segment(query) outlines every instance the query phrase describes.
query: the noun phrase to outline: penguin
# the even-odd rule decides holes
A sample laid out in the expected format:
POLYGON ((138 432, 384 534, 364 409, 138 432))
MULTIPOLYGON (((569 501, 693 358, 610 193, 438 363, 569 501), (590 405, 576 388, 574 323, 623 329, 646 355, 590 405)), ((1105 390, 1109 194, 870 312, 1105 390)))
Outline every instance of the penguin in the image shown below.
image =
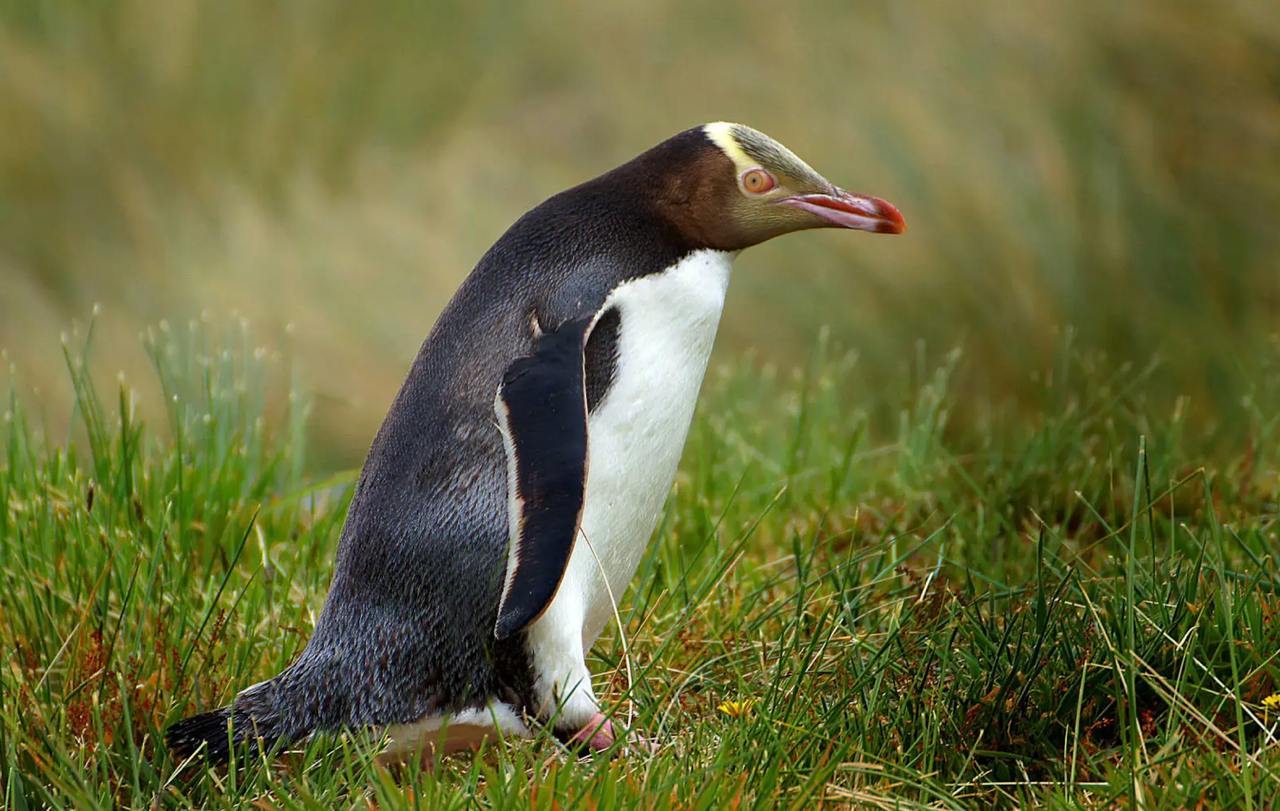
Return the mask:
POLYGON ((489 735, 529 737, 541 726, 577 749, 601 751, 625 742, 601 709, 585 659, 640 562, 674 479, 724 304, 733 259, 744 249, 789 232, 828 227, 899 235, 906 227, 901 213, 887 201, 837 188, 779 142, 741 123, 715 122, 683 131, 616 168, 548 199, 521 217, 485 254, 451 299, 422 346, 369 450, 339 539, 334 574, 313 634, 301 654, 280 675, 242 690, 229 706, 176 722, 165 733, 172 753, 224 761, 234 745, 252 753, 273 750, 321 732, 369 728, 385 733, 385 756, 434 755, 473 747, 489 735))

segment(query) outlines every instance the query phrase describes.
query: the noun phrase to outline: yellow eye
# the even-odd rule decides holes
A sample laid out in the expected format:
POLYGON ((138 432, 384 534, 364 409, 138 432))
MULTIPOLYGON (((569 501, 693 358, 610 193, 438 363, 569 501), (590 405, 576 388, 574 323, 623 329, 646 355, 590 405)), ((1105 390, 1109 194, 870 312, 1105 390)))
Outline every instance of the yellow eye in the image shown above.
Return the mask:
POLYGON ((776 184, 774 178, 766 171, 759 168, 748 170, 743 174, 741 180, 743 188, 748 192, 754 194, 763 194, 773 189, 776 184))

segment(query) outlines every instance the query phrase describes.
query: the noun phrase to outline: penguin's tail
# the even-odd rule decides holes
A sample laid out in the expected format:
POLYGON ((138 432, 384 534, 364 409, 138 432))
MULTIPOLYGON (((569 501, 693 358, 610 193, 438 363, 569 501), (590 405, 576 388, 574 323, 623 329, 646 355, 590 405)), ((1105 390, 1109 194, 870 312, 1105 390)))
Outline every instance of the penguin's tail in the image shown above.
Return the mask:
POLYGON ((183 719, 170 726, 165 733, 165 741, 171 753, 180 761, 197 754, 210 763, 227 762, 233 749, 253 755, 260 751, 270 751, 280 744, 287 743, 296 736, 284 734, 280 720, 273 710, 261 700, 264 687, 268 687, 272 682, 265 682, 241 693, 232 705, 183 719))
POLYGON ((177 760, 184 760, 203 748, 203 757, 212 762, 219 763, 227 760, 235 738, 235 731, 232 727, 232 709, 228 707, 182 719, 170 726, 165 733, 166 744, 177 760))

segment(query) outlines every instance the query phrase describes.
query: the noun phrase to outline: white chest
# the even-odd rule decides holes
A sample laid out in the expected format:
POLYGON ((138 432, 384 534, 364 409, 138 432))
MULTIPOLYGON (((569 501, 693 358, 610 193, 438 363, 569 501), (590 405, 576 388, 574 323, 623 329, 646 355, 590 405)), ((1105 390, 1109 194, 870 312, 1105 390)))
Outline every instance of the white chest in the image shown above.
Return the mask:
POLYGON ((583 644, 589 647, 613 613, 609 597, 620 598, 642 557, 672 483, 682 451, 719 322, 730 275, 731 253, 698 251, 666 271, 622 284, 610 295, 606 305, 620 310, 617 361, 611 388, 588 419, 589 466, 582 527, 561 589, 579 593, 584 609, 583 644))

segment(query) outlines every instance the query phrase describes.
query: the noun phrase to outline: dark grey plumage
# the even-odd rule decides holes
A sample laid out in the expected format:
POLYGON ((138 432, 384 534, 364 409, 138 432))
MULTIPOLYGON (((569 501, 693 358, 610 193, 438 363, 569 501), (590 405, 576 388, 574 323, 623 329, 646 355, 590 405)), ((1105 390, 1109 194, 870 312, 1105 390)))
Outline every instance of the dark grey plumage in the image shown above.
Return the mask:
MULTIPOLYGON (((176 723, 166 736, 172 749, 183 754, 205 741, 212 759, 226 758, 226 717, 231 714, 236 741, 251 746, 294 741, 314 731, 412 722, 429 714, 481 706, 490 696, 519 708, 529 705, 532 676, 522 634, 499 641, 494 636, 508 541, 505 453, 494 419, 493 400, 506 367, 533 348, 533 319, 547 330, 598 311, 608 293, 622 281, 664 269, 701 244, 680 230, 647 191, 667 185, 670 174, 714 150, 700 128, 686 131, 603 176, 552 197, 520 218, 489 250, 457 292, 428 336, 369 451, 339 543, 334 577, 314 634, 298 659, 277 677, 239 693, 231 707, 176 723)), ((593 334, 587 348, 587 391, 592 408, 604 396, 613 369, 617 324, 593 334)))
MULTIPOLYGON (((554 595, 578 533, 587 465, 584 414, 607 401, 619 367, 619 337, 631 322, 620 308, 599 312, 622 282, 676 268, 679 260, 702 248, 724 255, 799 229, 829 227, 901 234, 906 223, 895 207, 878 198, 849 194, 825 180, 784 147, 750 128, 719 121, 681 133, 612 171, 549 199, 522 217, 494 244, 461 286, 427 338, 370 449, 339 541, 335 574, 314 634, 299 658, 280 675, 240 692, 231 706, 178 722, 167 733, 171 748, 181 755, 202 746, 217 760, 228 755, 228 721, 235 741, 251 748, 296 740, 314 731, 409 723, 498 701, 533 717, 535 680, 524 625, 554 595), (523 370, 539 362, 534 348, 559 344, 539 339, 570 323, 596 325, 555 363, 583 362, 581 373, 536 375, 552 382, 533 393, 512 391, 502 402, 519 410, 516 459, 514 468, 533 477, 529 490, 547 514, 527 556, 524 529, 534 509, 527 504, 508 510, 508 459, 494 411, 494 398, 516 359, 523 370), (512 523, 521 527, 512 582, 523 580, 512 618, 496 630, 512 523), (574 385, 573 431, 542 413, 567 402, 567 386, 574 385), (538 458, 522 469, 524 450, 538 458)), ((650 531, 636 523, 631 547, 634 552, 650 531)), ((643 308, 668 306, 671 301, 647 300, 643 308)))

